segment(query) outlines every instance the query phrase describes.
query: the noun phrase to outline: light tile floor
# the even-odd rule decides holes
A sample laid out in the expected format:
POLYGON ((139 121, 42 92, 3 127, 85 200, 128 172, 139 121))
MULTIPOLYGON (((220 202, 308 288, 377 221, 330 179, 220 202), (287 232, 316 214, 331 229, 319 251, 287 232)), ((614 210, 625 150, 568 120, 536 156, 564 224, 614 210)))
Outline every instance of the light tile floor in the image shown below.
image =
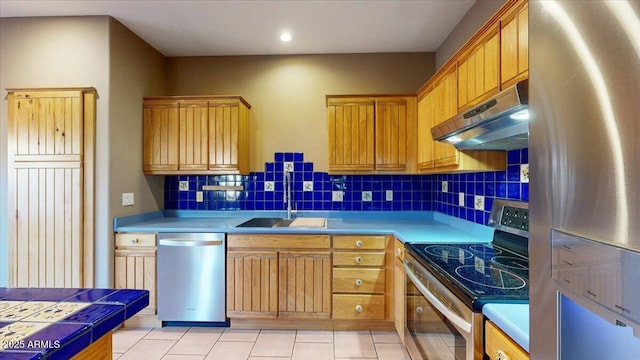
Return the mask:
POLYGON ((295 330, 242 330, 225 328, 171 327, 164 328, 123 328, 113 333, 113 359, 124 360, 134 359, 155 360, 210 360, 214 359, 229 360, 293 360, 305 359, 321 360, 348 359, 411 360, 398 335, 392 331, 323 331, 295 330))

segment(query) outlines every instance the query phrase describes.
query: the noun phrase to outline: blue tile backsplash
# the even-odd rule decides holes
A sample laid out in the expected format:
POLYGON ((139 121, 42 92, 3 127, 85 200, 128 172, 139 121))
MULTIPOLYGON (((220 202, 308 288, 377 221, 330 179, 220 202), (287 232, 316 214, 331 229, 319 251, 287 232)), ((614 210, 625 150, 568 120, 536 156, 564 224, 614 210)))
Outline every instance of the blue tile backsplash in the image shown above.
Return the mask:
POLYGON ((284 174, 285 165, 293 164, 292 180, 293 206, 299 210, 378 211, 436 211, 486 225, 493 199, 500 198, 528 201, 528 182, 521 182, 521 164, 528 164, 528 148, 507 152, 507 171, 498 171, 471 173, 426 175, 331 175, 313 170, 313 163, 304 161, 303 153, 275 153, 274 162, 265 163, 265 172, 253 172, 248 175, 223 175, 165 176, 165 208, 173 210, 286 210, 284 174), (201 191, 203 185, 241 185, 245 189, 241 191, 203 191, 203 202, 196 202, 196 192, 201 191), (484 210, 474 210, 474 195, 481 195, 485 197, 484 210), (332 191, 343 191, 343 201, 332 201, 332 191), (189 191, 179 191, 179 181, 189 181, 189 191), (465 206, 459 206, 459 192, 464 192, 465 206), (447 192, 442 191, 443 181, 447 182, 447 192), (392 200, 387 200, 387 192, 392 193, 392 200))

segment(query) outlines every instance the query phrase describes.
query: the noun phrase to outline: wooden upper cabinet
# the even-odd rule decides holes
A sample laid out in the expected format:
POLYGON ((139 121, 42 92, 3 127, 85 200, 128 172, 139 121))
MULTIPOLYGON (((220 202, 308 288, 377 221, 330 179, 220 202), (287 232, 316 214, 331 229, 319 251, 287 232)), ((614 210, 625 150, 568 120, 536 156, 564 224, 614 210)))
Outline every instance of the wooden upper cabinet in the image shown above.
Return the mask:
POLYGON ((179 139, 179 110, 177 102, 169 100, 145 100, 143 113, 143 171, 150 174, 161 172, 165 172, 178 171, 179 139))
POLYGON ((249 172, 249 105, 239 96, 192 96, 190 97, 157 97, 144 99, 144 164, 143 169, 146 174, 245 174, 249 172))
POLYGON ((480 102, 490 96, 495 94, 499 91, 500 79, 499 81, 500 51, 500 31, 499 24, 495 24, 475 42, 457 59, 458 67, 458 87, 457 91, 458 99, 458 110, 462 111, 480 102))
POLYGON ((417 117, 416 96, 355 96, 327 96, 329 145, 329 171, 335 173, 355 173, 359 172, 380 173, 390 172, 403 173, 415 169, 415 152, 417 117))
POLYGON ((329 171, 371 171, 375 169, 374 156, 374 124, 375 120, 374 109, 374 101, 370 99, 328 99, 329 152, 329 171))
POLYGON ((249 118, 248 109, 241 101, 231 101, 218 100, 209 102, 209 169, 214 171, 223 172, 231 172, 248 173, 249 169, 249 118))
POLYGON ((376 169, 383 170, 405 170, 407 163, 407 104, 405 100, 401 99, 382 99, 376 101, 376 158, 376 169))
POLYGON ((503 89, 512 85, 519 81, 528 78, 528 2, 519 0, 519 4, 513 7, 501 20, 501 81, 503 89))
MULTIPOLYGON (((434 115, 434 126, 447 120, 456 115, 458 109, 456 96, 457 92, 456 70, 455 66, 451 66, 444 74, 439 82, 435 86, 434 90, 435 100, 433 105, 435 106, 434 115)), ((434 141, 434 148, 433 153, 434 167, 439 167, 453 165, 458 165, 459 151, 453 145, 437 141, 434 141)), ((431 133, 429 128, 429 134, 431 133)))
POLYGON ((418 97, 417 108, 417 115, 418 123, 417 127, 418 131, 417 152, 417 169, 421 171, 433 169, 434 165, 434 142, 431 133, 431 129, 435 124, 434 122, 435 118, 434 114, 435 108, 434 93, 432 88, 418 97))
POLYGON ((208 101, 185 101, 179 103, 179 170, 208 170, 208 150, 209 146, 208 141, 209 137, 208 122, 208 101))

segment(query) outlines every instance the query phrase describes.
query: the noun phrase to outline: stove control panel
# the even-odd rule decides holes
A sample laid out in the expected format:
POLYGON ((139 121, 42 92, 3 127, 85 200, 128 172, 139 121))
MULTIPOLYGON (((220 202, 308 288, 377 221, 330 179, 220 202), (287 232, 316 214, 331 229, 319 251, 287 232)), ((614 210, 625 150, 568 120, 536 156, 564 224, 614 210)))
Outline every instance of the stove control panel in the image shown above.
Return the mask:
POLYGON ((528 203, 503 199, 494 199, 489 219, 487 225, 505 232, 528 238, 529 234, 529 210, 528 203))
POLYGON ((527 209, 520 208, 508 206, 504 206, 502 213, 501 222, 502 225, 526 231, 529 231, 529 210, 527 209))

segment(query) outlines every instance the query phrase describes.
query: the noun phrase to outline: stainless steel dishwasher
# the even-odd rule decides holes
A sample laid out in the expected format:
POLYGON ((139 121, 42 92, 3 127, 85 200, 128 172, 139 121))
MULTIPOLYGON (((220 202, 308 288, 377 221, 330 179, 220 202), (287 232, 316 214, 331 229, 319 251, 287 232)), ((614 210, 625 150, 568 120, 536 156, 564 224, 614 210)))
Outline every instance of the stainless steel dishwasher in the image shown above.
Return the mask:
POLYGON ((226 284, 226 241, 224 233, 159 233, 158 238, 158 261, 157 265, 158 283, 158 319, 162 321, 207 322, 221 322, 226 321, 226 308, 225 304, 226 284))

